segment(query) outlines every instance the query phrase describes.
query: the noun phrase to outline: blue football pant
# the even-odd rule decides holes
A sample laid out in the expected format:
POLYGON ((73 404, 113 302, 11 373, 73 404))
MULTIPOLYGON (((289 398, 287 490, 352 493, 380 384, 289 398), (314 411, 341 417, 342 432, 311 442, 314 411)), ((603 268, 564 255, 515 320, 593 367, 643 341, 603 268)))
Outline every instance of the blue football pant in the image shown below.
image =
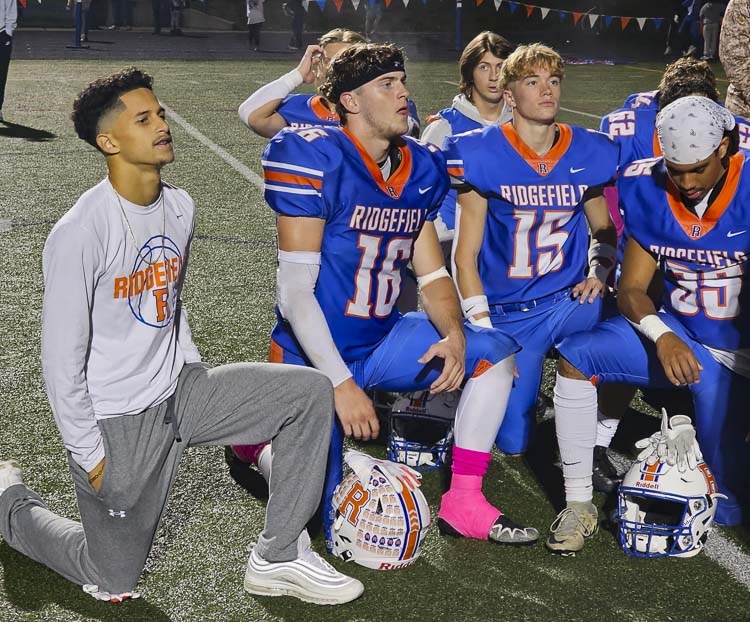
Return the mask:
MULTIPOLYGON (((697 437, 705 460, 713 472, 720 492, 729 498, 718 503, 716 522, 723 525, 735 525, 741 522, 743 505, 746 513, 750 499, 750 484, 746 474, 750 471, 750 447, 745 440, 750 429, 750 420, 747 405, 750 401, 750 380, 731 371, 716 361, 707 349, 688 335, 677 318, 661 312, 660 317, 691 349, 703 368, 699 382, 688 386, 692 394, 695 407, 697 437)), ((655 345, 638 334, 621 315, 601 323, 593 330, 575 335, 563 341, 558 347, 561 354, 587 378, 594 378, 597 384, 612 382, 655 388, 674 387, 667 378, 657 357, 655 345)))
POLYGON ((580 331, 588 330, 599 322, 602 311, 602 301, 599 297, 592 303, 581 304, 570 297, 570 290, 560 291, 559 297, 527 311, 516 311, 505 314, 492 313, 491 318, 493 326, 514 338, 523 349, 515 356, 519 377, 515 379, 505 417, 496 438, 496 445, 502 451, 509 454, 518 454, 526 451, 535 427, 535 415, 534 410, 541 382, 543 364, 546 354, 564 338, 580 331))
MULTIPOLYGON (((367 358, 347 364, 357 385, 365 390, 374 389, 398 392, 404 392, 428 389, 442 372, 442 362, 439 358, 425 365, 417 361, 434 344, 442 338, 425 314, 414 312, 402 316, 383 340, 367 358)), ((465 323, 466 345, 466 373, 469 378, 482 360, 494 365, 518 351, 519 347, 513 339, 500 331, 478 327, 465 323)), ((330 552, 332 548, 331 530, 335 517, 335 509, 332 505, 333 492, 343 478, 343 429, 336 417, 332 431, 323 501, 323 513, 326 542, 330 552)), ((295 353, 282 349, 282 363, 297 365, 309 365, 307 361, 295 353)))

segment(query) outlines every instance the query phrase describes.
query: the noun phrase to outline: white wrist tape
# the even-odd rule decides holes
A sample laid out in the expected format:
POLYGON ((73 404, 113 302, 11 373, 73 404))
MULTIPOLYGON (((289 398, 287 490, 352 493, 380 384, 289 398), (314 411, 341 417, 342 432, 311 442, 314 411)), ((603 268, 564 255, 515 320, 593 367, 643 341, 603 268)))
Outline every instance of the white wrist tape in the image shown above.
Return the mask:
POLYGON ((341 356, 333 340, 327 321, 315 296, 315 289, 320 267, 320 252, 292 252, 279 250, 277 276, 277 304, 282 317, 288 321, 294 331, 294 335, 312 364, 329 378, 334 388, 352 376, 341 356))
POLYGON ((651 341, 655 343, 664 333, 673 332, 656 314, 651 314, 642 318, 639 323, 634 322, 628 319, 628 321, 638 332, 651 341))
POLYGON ((616 265, 617 259, 617 249, 609 243, 595 242, 589 247, 588 254, 588 261, 590 268, 588 274, 589 278, 596 278, 603 282, 607 281, 609 275, 616 265))
POLYGON ((461 306, 464 316, 470 319, 473 316, 485 312, 489 313, 489 308, 487 298, 485 295, 479 295, 473 296, 461 300, 461 306))
POLYGON ((473 316, 469 316, 468 321, 473 325, 488 328, 493 328, 492 322, 489 317, 476 318, 473 316))
POLYGON ((245 125, 249 127, 248 120, 249 115, 261 107, 270 102, 276 100, 282 100, 303 83, 303 78, 301 73, 296 68, 272 82, 260 88, 250 95, 240 106, 238 111, 240 118, 245 125))
POLYGON ((419 289, 422 289, 431 283, 439 279, 444 278, 450 278, 450 275, 444 265, 438 269, 428 274, 421 276, 417 276, 417 282, 419 289))

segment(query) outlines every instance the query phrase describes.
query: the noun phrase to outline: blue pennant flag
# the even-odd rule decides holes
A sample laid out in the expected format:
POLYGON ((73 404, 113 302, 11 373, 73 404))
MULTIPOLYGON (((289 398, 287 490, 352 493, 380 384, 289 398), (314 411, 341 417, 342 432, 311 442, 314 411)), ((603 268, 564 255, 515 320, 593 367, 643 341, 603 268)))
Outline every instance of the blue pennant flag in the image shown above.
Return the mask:
POLYGON ((508 2, 509 7, 510 9, 510 13, 513 14, 517 8, 518 6, 518 4, 514 2, 508 2))
POLYGON ((608 29, 610 25, 614 18, 613 16, 605 16, 605 25, 608 29))

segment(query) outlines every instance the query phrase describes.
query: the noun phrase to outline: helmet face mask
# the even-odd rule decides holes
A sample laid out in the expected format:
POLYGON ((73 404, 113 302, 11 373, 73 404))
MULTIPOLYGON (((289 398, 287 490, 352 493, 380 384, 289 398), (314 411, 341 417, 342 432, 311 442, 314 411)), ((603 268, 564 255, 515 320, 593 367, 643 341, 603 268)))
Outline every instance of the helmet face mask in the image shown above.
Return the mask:
POLYGON ((368 568, 382 570, 395 570, 411 566, 419 556, 421 545, 431 521, 429 506, 419 487, 411 490, 405 487, 398 493, 377 468, 373 468, 369 481, 365 486, 354 473, 349 474, 334 491, 333 500, 336 516, 333 528, 333 554, 347 561, 353 561, 368 568))
POLYGON ((677 468, 660 462, 650 465, 643 461, 637 461, 626 474, 618 494, 619 539, 622 549, 629 555, 648 558, 669 556, 682 557, 691 557, 699 553, 705 544, 712 527, 718 499, 724 496, 718 493, 713 474, 704 462, 700 462, 696 469, 689 469, 681 474, 677 468))
POLYGON ((421 471, 433 470, 450 463, 453 438, 453 420, 460 395, 459 391, 446 394, 431 395, 427 390, 402 394, 393 404, 388 423, 387 455, 389 460, 407 465, 421 471))

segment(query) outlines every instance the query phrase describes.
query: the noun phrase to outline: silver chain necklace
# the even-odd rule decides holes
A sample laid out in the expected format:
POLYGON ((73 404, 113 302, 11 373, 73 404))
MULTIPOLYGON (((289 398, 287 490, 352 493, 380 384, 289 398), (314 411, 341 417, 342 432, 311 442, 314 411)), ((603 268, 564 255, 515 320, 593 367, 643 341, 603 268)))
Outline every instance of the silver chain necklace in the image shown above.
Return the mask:
POLYGON ((141 261, 150 266, 160 261, 164 256, 165 250, 164 243, 166 231, 166 212, 163 187, 161 190, 160 200, 163 216, 163 221, 161 247, 159 257, 154 261, 149 261, 149 259, 142 254, 142 247, 139 247, 132 228, 120 198, 119 194, 113 187, 113 191, 117 200, 120 210, 130 234, 131 239, 141 261))

